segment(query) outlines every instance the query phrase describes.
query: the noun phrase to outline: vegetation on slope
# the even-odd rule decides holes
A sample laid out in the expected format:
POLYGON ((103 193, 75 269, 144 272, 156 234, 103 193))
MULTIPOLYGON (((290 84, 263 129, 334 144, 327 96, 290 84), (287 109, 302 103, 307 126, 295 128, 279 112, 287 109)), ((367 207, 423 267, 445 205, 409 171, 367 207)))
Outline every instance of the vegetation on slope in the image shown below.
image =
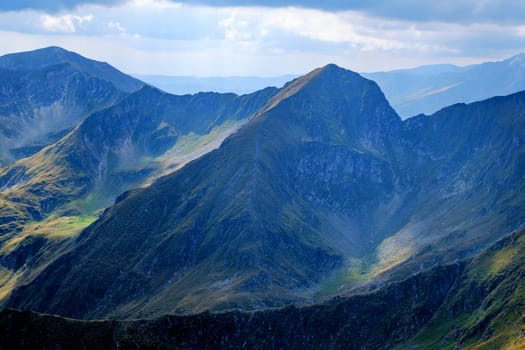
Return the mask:
POLYGON ((510 349, 523 349, 525 343, 525 230, 510 236, 497 243, 469 262, 461 277, 451 290, 450 294, 431 321, 416 337, 406 344, 401 345, 398 349, 510 349))
MULTIPOLYGON (((452 106, 436 115, 401 122, 375 83, 335 66, 327 66, 287 84, 256 116, 215 150, 146 188, 127 193, 77 240, 75 249, 61 258, 33 282, 17 290, 10 302, 11 306, 78 317, 148 317, 171 313, 191 313, 207 310, 250 309, 308 303, 335 295, 351 293, 364 282, 368 291, 439 264, 470 257, 522 224, 524 203, 523 146, 520 140, 525 120, 525 93, 487 100, 476 104, 452 106)), ((112 129, 111 118, 107 127, 95 129, 94 135, 112 129)), ((90 150, 94 142, 88 142, 83 145, 90 150)), ((146 95, 159 97, 152 89, 146 95)))
MULTIPOLYGON (((82 224, 82 229, 88 225, 85 217, 97 216, 99 211, 112 203, 117 195, 133 187, 147 185, 163 174, 174 171, 189 161, 219 146, 223 139, 235 131, 275 93, 276 89, 268 89, 249 95, 205 93, 191 96, 172 96, 151 87, 145 87, 110 107, 92 114, 69 134, 31 157, 22 159, 11 165, 0 169, 0 256, 14 255, 19 248, 18 242, 28 236, 43 237, 47 243, 38 247, 47 260, 37 259, 40 267, 45 267, 57 257, 53 254, 64 253, 62 247, 74 245, 78 226, 66 224, 73 221, 82 224), (50 240, 46 237, 53 232, 56 239, 50 240), (58 234, 70 228, 67 235, 58 234)), ((28 283, 39 269, 35 264, 20 264, 4 266, 6 279, 1 284, 1 300, 17 285, 28 283)))
POLYGON ((458 265, 452 265, 410 278, 374 293, 346 298, 339 298, 323 304, 300 308, 290 307, 279 309, 250 312, 205 313, 185 316, 166 316, 151 320, 127 321, 80 321, 28 312, 19 312, 7 309, 0 313, 0 327, 8 332, 0 334, 0 345, 14 349, 26 346, 60 347, 64 349, 83 347, 92 348, 169 349, 320 349, 385 349, 412 336, 428 321, 447 293, 461 269, 458 265))
POLYGON ((0 326, 5 332, 0 333, 0 347, 12 349, 32 347, 44 347, 110 349, 124 348, 133 349, 242 349, 428 349, 523 349, 525 342, 525 296, 523 287, 525 247, 525 231, 521 230, 507 237, 472 259, 447 266, 439 266, 400 282, 391 284, 373 292, 349 297, 339 297, 321 304, 298 308, 293 307, 247 312, 204 313, 184 316, 166 316, 149 320, 109 321, 82 321, 24 311, 6 309, 0 313, 0 326))

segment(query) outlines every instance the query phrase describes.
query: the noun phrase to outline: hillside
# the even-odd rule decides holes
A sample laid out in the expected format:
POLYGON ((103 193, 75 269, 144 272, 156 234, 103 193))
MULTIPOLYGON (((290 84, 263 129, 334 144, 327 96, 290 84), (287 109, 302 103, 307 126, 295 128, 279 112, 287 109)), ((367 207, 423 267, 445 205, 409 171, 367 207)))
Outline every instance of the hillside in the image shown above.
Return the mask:
POLYGON ((74 243, 74 239, 80 231, 96 219, 97 212, 113 203, 119 194, 134 187, 144 186, 163 174, 174 171, 189 161, 219 146, 223 139, 245 122, 248 117, 264 105, 275 93, 277 89, 266 89, 250 95, 239 96, 232 94, 202 93, 194 95, 178 96, 170 95, 151 87, 145 87, 107 108, 91 114, 74 130, 58 141, 32 156, 0 169, 0 299, 4 299, 16 285, 28 282, 44 267, 74 243))
POLYGON ((247 123, 218 148, 147 187, 126 193, 78 238, 73 249, 59 258, 27 285, 16 289, 8 306, 83 318, 117 317, 152 317, 169 313, 186 314, 207 310, 256 309, 294 304, 301 305, 361 290, 374 290, 389 282, 402 280, 414 273, 471 256, 523 225, 524 147, 521 139, 525 129, 525 92, 467 105, 454 105, 430 117, 424 116, 402 122, 390 106, 376 84, 350 71, 329 64, 287 84, 247 123))
POLYGON ((41 346, 69 349, 84 347, 95 349, 137 348, 176 349, 210 348, 223 349, 320 349, 451 349, 523 349, 525 342, 523 331, 525 324, 525 295, 523 287, 525 244, 524 231, 519 231, 504 239, 472 259, 451 265, 437 267, 375 292, 344 298, 337 298, 322 304, 300 308, 291 307, 246 313, 237 311, 217 314, 208 313, 186 316, 166 316, 151 320, 117 321, 82 321, 7 309, 0 313, 0 327, 8 332, 0 333, 0 347, 14 349, 41 346))

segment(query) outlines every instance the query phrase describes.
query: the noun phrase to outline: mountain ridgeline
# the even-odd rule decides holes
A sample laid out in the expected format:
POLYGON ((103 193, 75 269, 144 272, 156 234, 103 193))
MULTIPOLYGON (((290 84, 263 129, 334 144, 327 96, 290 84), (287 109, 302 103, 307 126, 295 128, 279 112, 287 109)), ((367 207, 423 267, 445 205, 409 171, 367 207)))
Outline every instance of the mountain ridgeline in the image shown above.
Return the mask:
POLYGON ((109 106, 128 94, 139 89, 145 84, 117 70, 106 63, 94 61, 57 47, 51 47, 29 52, 5 55, 0 58, 0 165, 34 154, 42 148, 57 141, 71 130, 90 113, 109 106))
MULTIPOLYGON (((331 296, 380 288, 386 282, 402 280, 414 273, 471 256, 523 225, 524 177, 525 92, 466 105, 454 105, 435 114, 402 121, 390 106, 377 84, 352 72, 329 64, 287 84, 262 105, 249 121, 223 142, 221 146, 146 187, 127 192, 77 238, 72 249, 59 257, 30 282, 15 289, 6 305, 12 307, 81 318, 103 318, 154 317, 168 313, 185 314, 208 310, 217 311, 237 308, 248 310, 321 301, 331 296)), ((138 137, 146 148, 148 138, 138 137)))
MULTIPOLYGON (((176 147, 178 141, 190 134, 201 136, 209 134, 213 129, 229 122, 235 125, 262 107, 275 92, 273 88, 240 97, 233 94, 208 93, 180 96, 170 95, 152 87, 146 86, 109 107, 91 114, 77 128, 57 142, 33 156, 19 161, 0 170, 0 187, 3 193, 0 199, 10 203, 0 210, 4 217, 12 216, 20 223, 31 220, 38 220, 58 209, 83 213, 102 208, 113 202, 114 198, 124 190, 143 185, 146 180, 157 176, 182 162, 176 147), (8 215, 8 210, 17 211, 18 215, 8 215), (89 197, 91 203, 77 200, 89 197), (170 150, 175 155, 170 158, 170 150)), ((3 226, 2 233, 11 233, 17 229, 10 228, 6 221, 3 226)), ((186 155, 190 160, 192 155, 186 155)))

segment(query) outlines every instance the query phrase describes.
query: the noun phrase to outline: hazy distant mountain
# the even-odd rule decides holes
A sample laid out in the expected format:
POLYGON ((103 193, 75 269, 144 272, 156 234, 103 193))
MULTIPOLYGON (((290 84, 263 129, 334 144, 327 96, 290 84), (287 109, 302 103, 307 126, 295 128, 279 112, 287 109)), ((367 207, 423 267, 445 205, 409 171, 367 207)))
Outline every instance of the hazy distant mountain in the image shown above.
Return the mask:
MULTIPOLYGON (((499 62, 491 62, 463 67, 447 64, 429 65, 415 68, 371 73, 361 73, 365 77, 377 82, 393 107, 403 119, 423 113, 430 114, 444 107, 457 103, 469 103, 500 95, 508 95, 525 89, 525 54, 521 54, 499 62)), ((290 75, 271 77, 204 77, 136 75, 142 80, 171 93, 178 94, 190 94, 203 91, 232 92, 239 94, 250 93, 268 86, 280 87, 297 76, 290 75)))
POLYGON ((135 75, 140 79, 165 91, 174 94, 182 95, 187 94, 192 94, 200 92, 218 92, 225 93, 230 92, 238 94, 247 94, 269 87, 282 87, 283 85, 296 77, 292 75, 286 75, 274 77, 205 77, 183 76, 170 76, 148 75, 135 75))
POLYGON ((402 118, 407 118, 422 113, 429 114, 449 105, 462 102, 467 103, 489 98, 493 96, 506 95, 523 90, 525 90, 525 54, 520 54, 506 60, 495 62, 491 62, 463 67, 459 67, 452 65, 432 65, 410 69, 396 70, 387 72, 363 73, 364 76, 377 82, 380 86, 395 110, 399 113, 402 118))
POLYGON ((374 289, 386 282, 403 279, 417 271, 471 256, 523 225, 525 200, 524 144, 521 139, 525 133, 525 93, 490 99, 479 103, 454 105, 430 117, 423 116, 402 122, 391 108, 377 85, 355 73, 329 65, 287 84, 250 121, 215 150, 145 188, 128 192, 96 222, 83 232, 72 251, 61 256, 29 284, 17 289, 9 302, 9 306, 84 318, 153 316, 168 313, 190 313, 203 310, 250 309, 305 303, 347 293, 359 288, 374 289))
POLYGON ((144 83, 122 73, 105 63, 93 61, 57 47, 52 47, 29 52, 5 55, 0 58, 0 165, 34 154, 43 147, 58 140, 70 131, 91 112, 108 106, 122 98, 129 92, 139 89, 144 83))

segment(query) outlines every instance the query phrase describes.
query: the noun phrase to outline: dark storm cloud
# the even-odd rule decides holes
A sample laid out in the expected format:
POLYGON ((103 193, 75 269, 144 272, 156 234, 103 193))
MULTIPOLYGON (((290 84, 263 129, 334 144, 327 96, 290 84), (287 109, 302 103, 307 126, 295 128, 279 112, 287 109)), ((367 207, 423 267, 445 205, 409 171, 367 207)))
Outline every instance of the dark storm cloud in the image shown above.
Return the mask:
POLYGON ((174 0, 188 4, 198 4, 212 6, 264 6, 271 7, 296 6, 331 11, 358 10, 382 17, 402 20, 417 21, 436 21, 466 23, 474 22, 523 23, 525 16, 525 1, 491 0, 484 1, 478 0, 455 0, 433 1, 409 0, 327 0, 323 1, 315 0, 174 0))
MULTIPOLYGON (((418 22, 436 21, 441 22, 460 23, 464 24, 485 22, 503 24, 516 24, 524 22, 525 14, 525 1, 501 0, 454 0, 432 1, 410 0, 326 0, 322 1, 316 0, 167 0, 169 1, 191 5, 202 5, 215 7, 234 6, 250 6, 283 7, 292 6, 317 9, 327 11, 358 10, 376 16, 385 18, 418 22)), ((111 6, 123 3, 131 0, 2 0, 0 4, 0 11, 30 9, 36 9, 54 12, 59 10, 70 9, 82 4, 98 4, 111 6)))
POLYGON ((15 11, 28 9, 41 10, 51 12, 55 12, 60 10, 71 9, 79 5, 88 4, 113 5, 126 2, 126 0, 52 0, 2 0, 0 3, 0 11, 15 11))

